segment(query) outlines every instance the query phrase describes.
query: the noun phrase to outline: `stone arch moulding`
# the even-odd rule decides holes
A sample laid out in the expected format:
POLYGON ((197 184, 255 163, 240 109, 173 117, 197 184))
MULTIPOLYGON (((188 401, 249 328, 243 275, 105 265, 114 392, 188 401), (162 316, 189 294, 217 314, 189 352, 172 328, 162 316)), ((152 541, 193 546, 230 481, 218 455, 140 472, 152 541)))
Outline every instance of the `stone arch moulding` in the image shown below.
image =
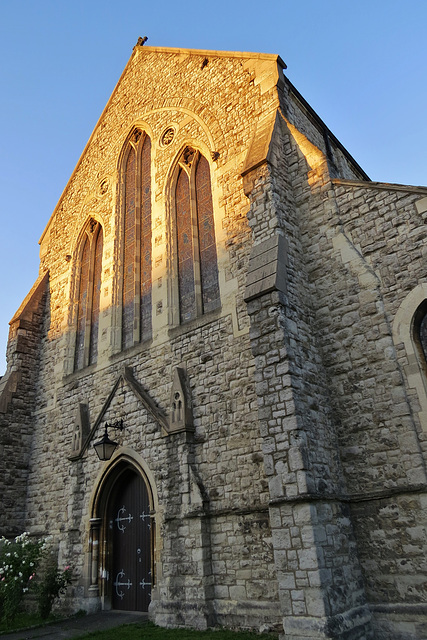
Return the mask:
POLYGON ((156 592, 156 586, 161 573, 160 554, 162 547, 160 533, 162 527, 163 517, 159 504, 156 483, 153 473, 144 458, 130 448, 124 447, 103 468, 96 478, 89 505, 89 519, 87 525, 88 542, 87 547, 87 584, 90 596, 101 596, 102 608, 111 607, 111 559, 107 548, 108 544, 108 531, 109 527, 108 512, 111 497, 123 474, 130 471, 135 473, 142 479, 148 492, 150 525, 151 536, 149 541, 151 557, 152 585, 152 599, 157 599, 156 592))
POLYGON ((122 179, 123 165, 124 165, 126 157, 128 153, 128 146, 131 140, 136 131, 146 134, 150 138, 153 150, 154 152, 156 143, 155 134, 145 119, 136 119, 130 126, 126 135, 119 144, 120 149, 117 158, 116 169, 118 173, 120 182, 122 179))
POLYGON ((88 212, 80 217, 80 220, 75 223, 70 243, 70 251, 69 256, 70 254, 74 265, 79 257, 79 253, 82 248, 82 239, 91 220, 98 222, 101 226, 105 235, 105 222, 103 218, 96 210, 92 211, 95 207, 92 206, 94 201, 98 202, 97 198, 93 197, 90 202, 83 205, 81 214, 83 214, 84 210, 88 208, 88 212), (83 223, 81 221, 83 217, 83 223))
POLYGON ((111 460, 110 459, 100 471, 95 481, 92 495, 90 499, 89 510, 91 518, 97 517, 100 507, 100 497, 105 488, 107 480, 111 479, 111 475, 117 468, 120 463, 126 462, 129 466, 133 466, 138 472, 142 474, 145 478, 150 488, 153 504, 153 508, 157 513, 159 509, 158 497, 156 484, 154 476, 149 466, 143 457, 129 447, 121 447, 119 452, 114 454, 111 460))
POLYGON ((218 213, 220 209, 218 202, 218 197, 215 179, 215 169, 209 148, 203 143, 197 140, 191 138, 182 143, 173 157, 167 170, 163 188, 163 192, 166 205, 166 224, 169 246, 172 240, 174 224, 175 208, 172 204, 174 199, 174 194, 176 186, 178 171, 182 157, 186 148, 190 148, 204 156, 209 165, 211 178, 212 194, 214 210, 215 229, 218 241, 220 222, 218 213))
POLYGON ((214 171, 212 152, 206 144, 198 139, 190 138, 186 138, 185 142, 181 144, 173 158, 166 172, 166 177, 164 187, 164 195, 168 198, 173 191, 175 183, 174 178, 177 168, 180 163, 183 154, 186 148, 191 148, 205 157, 209 164, 212 176, 214 171))
POLYGON ((143 118, 147 119, 150 115, 163 112, 171 112, 173 111, 182 113, 191 117, 197 122, 204 132, 207 138, 210 148, 209 153, 215 151, 217 147, 225 148, 225 138, 218 119, 203 105, 192 99, 186 98, 187 107, 182 106, 182 99, 178 98, 173 98, 164 100, 169 103, 167 106, 157 107, 153 106, 153 108, 145 112, 143 118))
POLYGON ((403 343, 406 351, 407 359, 407 363, 404 368, 409 388, 416 389, 420 405, 419 417, 422 430, 427 433, 427 381, 425 365, 422 362, 420 349, 416 343, 414 337, 414 318, 417 310, 423 302, 427 300, 427 283, 421 283, 410 292, 401 303, 398 309, 393 322, 393 337, 395 344, 403 343))

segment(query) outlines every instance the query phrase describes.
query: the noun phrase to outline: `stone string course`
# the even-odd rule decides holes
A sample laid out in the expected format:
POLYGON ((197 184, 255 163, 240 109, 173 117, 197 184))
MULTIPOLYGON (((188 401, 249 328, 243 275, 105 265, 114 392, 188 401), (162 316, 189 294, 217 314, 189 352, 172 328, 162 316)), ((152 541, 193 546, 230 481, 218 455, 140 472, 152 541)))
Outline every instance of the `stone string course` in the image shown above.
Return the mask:
POLYGON ((52 535, 59 561, 73 564, 74 580, 66 601, 70 611, 112 606, 104 511, 108 493, 126 465, 138 469, 149 485, 152 505, 153 585, 150 616, 159 625, 204 628, 212 626, 278 631, 284 640, 420 640, 427 637, 426 577, 427 511, 425 462, 427 423, 426 364, 412 331, 414 313, 427 296, 425 257, 427 189, 372 183, 285 77, 277 56, 136 47, 41 238, 40 277, 11 322, 7 373, 0 382, 0 484, 3 496, 0 534, 14 535, 26 529, 36 536, 52 535), (198 149, 210 163, 221 298, 221 308, 180 326, 177 320, 175 236, 171 184, 176 161, 187 144, 198 149), (123 197, 122 148, 135 126, 144 129, 152 140, 153 339, 121 351, 121 300, 123 197), (103 225, 104 248, 97 364, 73 373, 80 235, 91 216, 103 225), (169 432, 159 416, 170 418, 171 394, 176 368, 183 370, 192 424, 169 432), (91 444, 102 435, 104 422, 124 419, 125 431, 113 433, 120 445, 110 462, 99 462, 91 444), (70 456, 77 415, 88 415, 81 440, 92 434, 79 454, 70 456), (161 145, 162 134, 171 125, 176 133, 170 145, 161 145), (139 386, 151 401, 149 408, 135 390, 139 386), (100 535, 100 556, 95 553, 95 535, 100 535))

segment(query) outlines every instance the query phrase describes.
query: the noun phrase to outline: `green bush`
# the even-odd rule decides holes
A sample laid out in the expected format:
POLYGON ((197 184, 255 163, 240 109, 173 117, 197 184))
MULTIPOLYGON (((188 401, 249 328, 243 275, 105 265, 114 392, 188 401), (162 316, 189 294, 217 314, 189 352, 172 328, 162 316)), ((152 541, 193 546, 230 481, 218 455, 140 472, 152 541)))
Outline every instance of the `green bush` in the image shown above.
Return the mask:
POLYGON ((61 594, 65 594, 67 586, 71 583, 72 571, 71 567, 67 566, 62 570, 58 569, 56 562, 52 557, 48 564, 37 587, 37 593, 38 611, 41 618, 46 619, 50 615, 54 602, 61 594))
POLYGON ((29 534, 25 532, 13 540, 9 540, 3 537, 0 540, 0 619, 9 624, 16 616, 19 610, 23 595, 28 591, 35 577, 37 569, 45 548, 44 540, 36 540, 30 539, 29 534))

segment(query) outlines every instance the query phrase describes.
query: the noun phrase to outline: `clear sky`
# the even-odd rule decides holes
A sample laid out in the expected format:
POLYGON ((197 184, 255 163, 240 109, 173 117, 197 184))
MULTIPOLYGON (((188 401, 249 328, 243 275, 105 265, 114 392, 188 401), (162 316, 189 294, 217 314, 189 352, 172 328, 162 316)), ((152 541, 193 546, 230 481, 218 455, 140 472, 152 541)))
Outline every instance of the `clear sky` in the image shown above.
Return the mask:
POLYGON ((4 358, 9 322, 38 276, 38 241, 92 131, 140 35, 149 37, 146 45, 236 51, 252 51, 279 54, 288 65, 286 75, 373 180, 418 185, 427 185, 426 164, 427 134, 426 116, 427 88, 425 77, 427 66, 426 30, 427 3, 421 0, 274 0, 163 1, 127 0, 0 0, 0 222, 0 375, 5 369, 4 358))

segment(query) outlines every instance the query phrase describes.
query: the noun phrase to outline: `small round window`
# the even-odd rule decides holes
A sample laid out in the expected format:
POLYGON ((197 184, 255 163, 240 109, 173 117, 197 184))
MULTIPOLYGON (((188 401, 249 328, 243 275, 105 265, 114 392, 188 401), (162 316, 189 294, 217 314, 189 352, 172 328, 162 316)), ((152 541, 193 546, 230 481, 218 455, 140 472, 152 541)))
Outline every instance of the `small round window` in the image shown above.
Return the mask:
POLYGON ((161 146, 165 147, 170 145, 174 139, 175 135, 175 129, 172 127, 168 127, 164 132, 161 137, 160 142, 161 146))

